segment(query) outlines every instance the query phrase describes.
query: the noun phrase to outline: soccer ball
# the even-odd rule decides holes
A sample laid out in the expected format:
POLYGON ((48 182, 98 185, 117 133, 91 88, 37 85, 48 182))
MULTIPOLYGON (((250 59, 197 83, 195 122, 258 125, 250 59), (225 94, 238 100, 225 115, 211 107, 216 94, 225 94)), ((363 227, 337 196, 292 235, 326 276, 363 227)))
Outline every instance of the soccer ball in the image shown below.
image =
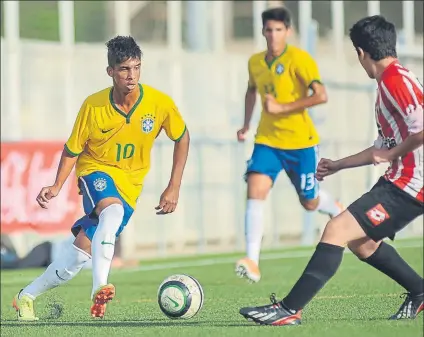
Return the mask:
POLYGON ((188 319, 194 317, 199 312, 203 305, 204 299, 204 295, 203 290, 199 282, 194 277, 183 274, 176 274, 170 276, 163 281, 159 287, 158 292, 158 303, 161 310, 166 316, 172 319, 188 319))

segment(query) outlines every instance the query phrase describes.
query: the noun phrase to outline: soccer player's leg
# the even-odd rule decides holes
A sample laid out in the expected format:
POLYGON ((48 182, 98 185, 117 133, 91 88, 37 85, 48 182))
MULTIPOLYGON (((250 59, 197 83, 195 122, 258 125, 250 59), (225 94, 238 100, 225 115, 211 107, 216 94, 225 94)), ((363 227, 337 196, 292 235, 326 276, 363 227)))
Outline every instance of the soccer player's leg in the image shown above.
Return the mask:
POLYGON ((300 202, 304 209, 308 211, 316 211, 328 215, 330 219, 341 213, 344 209, 340 202, 331 196, 331 194, 320 188, 318 182, 315 178, 315 174, 319 159, 318 146, 295 150, 284 150, 280 152, 281 158, 284 163, 284 167, 298 194, 300 202))
POLYGON ((423 205, 389 182, 381 179, 372 190, 379 190, 379 193, 368 193, 348 207, 353 216, 367 229, 368 238, 352 241, 348 245, 349 249, 362 261, 375 268, 389 277, 405 289, 405 299, 396 313, 389 318, 393 320, 404 319, 414 319, 424 308, 424 280, 398 253, 394 248, 381 240, 385 236, 394 239, 394 235, 414 219, 423 213, 423 205))
POLYGON ((94 317, 104 317, 107 303, 113 299, 115 295, 115 287, 107 282, 114 253, 115 241, 131 217, 133 210, 120 195, 116 187, 112 178, 107 174, 100 172, 95 172, 86 176, 80 178, 80 186, 85 200, 89 200, 91 204, 91 211, 90 215, 98 221, 97 225, 85 229, 86 235, 91 242, 92 262, 93 283, 91 297, 93 304, 91 308, 91 315, 94 317))
POLYGON ((259 261, 263 231, 264 206, 264 202, 275 180, 282 168, 282 166, 276 154, 276 149, 260 144, 255 144, 253 153, 251 158, 248 162, 245 178, 248 186, 247 191, 247 199, 245 215, 245 229, 246 251, 246 257, 239 260, 236 264, 236 272, 239 277, 244 277, 250 282, 258 282, 261 276, 259 268, 259 261))
MULTIPOLYGON (((18 320, 27 321, 31 321, 38 320, 34 311, 34 302, 36 298, 51 289, 63 285, 77 275, 87 261, 91 260, 90 251, 90 243, 82 230, 77 236, 74 243, 66 246, 59 256, 48 266, 45 272, 18 293, 13 300, 13 306, 17 312, 17 316, 18 320)), ((77 221, 74 226, 86 226, 90 221, 86 215, 77 221)))
MULTIPOLYGON (((344 250, 347 245, 352 247, 359 242, 367 242, 369 238, 377 243, 387 236, 393 238, 396 232, 400 230, 422 213, 422 206, 412 203, 410 198, 399 197, 399 191, 392 190, 389 182, 380 181, 371 191, 361 197, 346 210, 334 218, 327 224, 320 242, 302 275, 290 292, 282 301, 278 302, 274 299, 273 304, 259 307, 241 308, 240 313, 245 317, 261 324, 272 325, 281 325, 300 324, 302 310, 324 286, 336 272, 341 263, 344 250), (408 211, 404 212, 406 206, 408 211)), ((415 317, 422 309, 422 300, 419 294, 409 294, 407 306, 413 306, 413 313, 415 317)), ((423 288, 417 288, 417 292, 421 292, 423 288)), ((401 308, 402 312, 411 308, 401 308)))

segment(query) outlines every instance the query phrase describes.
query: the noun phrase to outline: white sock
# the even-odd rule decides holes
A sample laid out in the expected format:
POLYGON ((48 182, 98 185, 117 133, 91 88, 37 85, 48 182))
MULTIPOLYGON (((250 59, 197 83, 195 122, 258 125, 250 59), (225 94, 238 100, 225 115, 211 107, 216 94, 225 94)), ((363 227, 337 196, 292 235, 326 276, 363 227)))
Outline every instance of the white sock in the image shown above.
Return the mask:
POLYGON ((25 295, 29 296, 33 300, 45 292, 51 289, 66 283, 70 280, 81 270, 83 266, 91 257, 89 254, 72 244, 67 246, 63 253, 59 255, 57 259, 52 262, 47 268, 43 274, 22 290, 19 296, 25 295))
POLYGON ((245 223, 245 229, 246 245, 247 257, 254 261, 259 265, 259 259, 263 234, 263 213, 264 201, 255 199, 248 199, 246 204, 245 223))
POLYGON ((319 203, 317 209, 320 213, 326 214, 332 217, 334 217, 341 213, 342 210, 335 200, 330 194, 323 190, 319 190, 319 203))
POLYGON ((99 216, 99 222, 92 240, 92 263, 93 285, 91 296, 91 299, 99 287, 108 284, 108 277, 114 252, 114 248, 116 238, 116 234, 122 222, 124 214, 123 206, 119 204, 112 204, 104 209, 99 216))

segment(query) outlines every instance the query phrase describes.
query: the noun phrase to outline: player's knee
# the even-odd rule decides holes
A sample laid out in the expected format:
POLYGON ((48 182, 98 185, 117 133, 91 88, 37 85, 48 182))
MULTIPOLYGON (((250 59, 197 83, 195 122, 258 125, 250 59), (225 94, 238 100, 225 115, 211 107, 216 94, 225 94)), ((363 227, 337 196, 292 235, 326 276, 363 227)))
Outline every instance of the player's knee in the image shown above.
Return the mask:
POLYGON ((98 247, 100 243, 102 248, 101 251, 104 257, 109 260, 112 260, 114 253, 114 247, 116 239, 116 236, 121 225, 124 217, 124 207, 120 204, 112 204, 107 207, 103 209, 99 216, 99 223, 97 227, 96 231, 93 237, 93 243, 98 247))
POLYGON ((307 211, 314 211, 318 208, 318 204, 319 202, 318 198, 314 199, 308 199, 310 200, 304 199, 300 199, 300 202, 303 208, 307 211))
POLYGON ((248 186, 247 196, 249 200, 250 199, 265 200, 271 188, 273 183, 271 178, 267 175, 256 173, 249 173, 247 180, 248 186))
POLYGON ((327 224, 322 235, 321 242, 324 242, 336 245, 342 246, 346 246, 353 241, 367 238, 367 236, 352 214, 346 210, 340 214, 330 220, 327 224))
POLYGON ((103 198, 100 202, 99 201, 95 208, 95 212, 97 215, 98 216, 107 208, 112 205, 120 205, 122 208, 123 210, 123 204, 121 200, 117 198, 113 197, 103 198))
POLYGON ((344 224, 341 218, 342 217, 336 216, 328 222, 325 228, 320 241, 323 242, 335 245, 342 246, 346 246, 348 241, 345 235, 344 228, 344 224))
POLYGON ((100 222, 107 222, 108 223, 108 227, 117 227, 116 230, 118 229, 122 222, 124 215, 125 212, 122 203, 113 203, 102 209, 104 210, 102 210, 99 214, 99 224, 100 226, 100 222), (104 221, 101 221, 101 219, 104 219, 104 221))
POLYGON ((382 241, 376 242, 371 239, 369 237, 357 240, 353 240, 348 243, 348 247, 358 258, 362 260, 366 259, 372 255, 378 248, 382 241))
POLYGON ((74 241, 73 245, 77 248, 83 251, 90 256, 91 256, 91 242, 89 238, 87 236, 85 232, 84 228, 81 228, 78 233, 74 241))

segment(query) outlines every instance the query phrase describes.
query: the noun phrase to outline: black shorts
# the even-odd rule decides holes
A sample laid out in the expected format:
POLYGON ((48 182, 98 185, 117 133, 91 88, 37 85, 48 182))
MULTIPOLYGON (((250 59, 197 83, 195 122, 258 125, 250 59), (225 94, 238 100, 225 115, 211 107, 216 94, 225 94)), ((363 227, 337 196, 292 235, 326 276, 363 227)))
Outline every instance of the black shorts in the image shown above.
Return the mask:
POLYGON ((418 217, 423 214, 424 205, 386 179, 381 177, 371 190, 352 203, 347 209, 353 215, 369 238, 377 242, 387 237, 394 241, 395 234, 401 230, 418 217))

